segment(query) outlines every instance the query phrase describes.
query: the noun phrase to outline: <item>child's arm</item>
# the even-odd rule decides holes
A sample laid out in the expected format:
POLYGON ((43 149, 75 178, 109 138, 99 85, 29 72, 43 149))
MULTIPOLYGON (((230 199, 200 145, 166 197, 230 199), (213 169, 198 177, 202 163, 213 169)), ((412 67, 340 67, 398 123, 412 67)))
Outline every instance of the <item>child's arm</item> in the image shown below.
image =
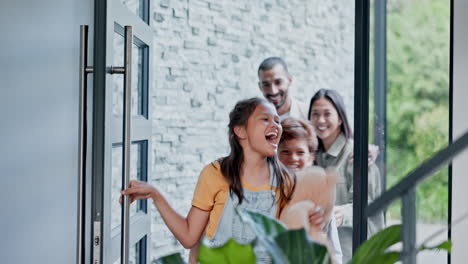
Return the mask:
POLYGON ((169 204, 162 194, 154 187, 148 183, 135 180, 131 180, 128 190, 121 191, 123 195, 129 195, 130 201, 132 202, 136 200, 143 199, 152 198, 165 223, 180 243, 187 249, 193 247, 199 240, 207 224, 209 217, 209 211, 205 211, 193 206, 186 217, 179 215, 169 204))
POLYGON ((198 256, 200 244, 202 242, 198 241, 195 246, 190 249, 189 256, 189 264, 196 264, 198 263, 197 258, 198 260, 198 256))

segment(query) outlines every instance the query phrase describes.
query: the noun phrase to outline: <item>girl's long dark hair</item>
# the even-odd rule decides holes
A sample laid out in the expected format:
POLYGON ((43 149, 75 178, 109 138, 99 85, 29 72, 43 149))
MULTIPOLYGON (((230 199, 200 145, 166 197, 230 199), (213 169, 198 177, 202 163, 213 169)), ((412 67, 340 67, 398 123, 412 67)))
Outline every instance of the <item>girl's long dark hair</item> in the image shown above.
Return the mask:
MULTIPOLYGON (((340 119, 341 119, 342 123, 340 127, 341 131, 347 139, 352 137, 352 131, 350 126, 348 120, 343 99, 337 91, 329 89, 321 89, 315 93, 310 102, 308 116, 309 120, 311 120, 312 107, 315 101, 321 98, 324 98, 328 100, 332 103, 336 110, 340 119)), ((319 148, 323 150, 323 144, 321 139, 319 137, 319 148)))
MULTIPOLYGON (((226 177, 230 187, 230 192, 236 194, 239 200, 240 204, 244 198, 243 193, 243 189, 241 181, 241 171, 244 160, 243 150, 238 138, 234 131, 234 128, 240 126, 246 126, 248 119, 255 110, 258 105, 263 104, 270 104, 267 100, 257 97, 256 97, 245 100, 239 101, 229 115, 230 121, 228 127, 228 132, 230 148, 230 155, 220 159, 220 165, 222 174, 226 177)), ((295 174, 290 174, 284 166, 278 162, 277 155, 271 157, 267 157, 267 162, 273 166, 273 173, 276 183, 276 187, 279 191, 279 195, 278 202, 280 210, 291 199, 292 193, 295 187, 296 179, 295 174)))

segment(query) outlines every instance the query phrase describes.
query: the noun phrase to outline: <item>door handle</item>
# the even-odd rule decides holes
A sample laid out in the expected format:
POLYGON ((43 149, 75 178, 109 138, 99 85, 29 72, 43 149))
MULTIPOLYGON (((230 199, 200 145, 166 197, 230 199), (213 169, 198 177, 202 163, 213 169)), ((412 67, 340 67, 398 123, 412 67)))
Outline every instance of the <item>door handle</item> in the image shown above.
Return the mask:
MULTIPOLYGON (((123 67, 110 66, 110 74, 124 74, 124 80, 123 113, 123 151, 122 186, 122 190, 129 188, 130 170, 130 155, 131 137, 130 133, 131 127, 131 77, 132 55, 133 31, 131 26, 124 26, 124 63, 123 67)), ((121 217, 122 221, 121 226, 121 264, 128 264, 129 256, 129 234, 130 202, 128 196, 123 196, 122 204, 121 217)))
POLYGON ((85 191, 86 187, 86 155, 87 133, 87 113, 87 74, 93 72, 93 68, 87 65, 88 47, 88 33, 89 25, 80 25, 80 42, 79 75, 79 123, 78 166, 78 203, 77 207, 78 211, 77 218, 77 264, 85 264, 84 260, 85 258, 84 253, 85 243, 84 245, 85 233, 85 217, 86 195, 85 191))
MULTIPOLYGON (((123 165, 122 188, 123 190, 129 188, 130 170, 130 153, 131 137, 130 133, 131 125, 131 77, 132 55, 132 49, 133 35, 132 26, 125 26, 124 63, 124 67, 125 71, 124 76, 124 96, 123 109, 124 113, 123 122, 123 161, 123 165)), ((130 205, 129 196, 124 196, 122 207, 121 243, 121 264, 128 264, 129 256, 129 227, 130 205)))

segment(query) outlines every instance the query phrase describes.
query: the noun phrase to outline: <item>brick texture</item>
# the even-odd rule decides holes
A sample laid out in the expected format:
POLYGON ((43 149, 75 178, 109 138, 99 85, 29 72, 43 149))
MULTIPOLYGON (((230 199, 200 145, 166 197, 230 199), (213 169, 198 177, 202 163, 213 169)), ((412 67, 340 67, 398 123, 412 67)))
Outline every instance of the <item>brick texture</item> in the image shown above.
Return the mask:
MULTIPOLYGON (((257 67, 264 58, 271 56, 280 56, 285 59, 294 78, 291 93, 300 100, 308 101, 318 88, 334 88, 342 93, 350 115, 353 105, 354 33, 354 2, 347 0, 310 1, 288 0, 267 1, 263 0, 248 1, 244 0, 154 0, 151 5, 150 19, 153 32, 153 80, 151 80, 153 124, 152 150, 153 154, 151 182, 163 191, 174 208, 184 216, 190 208, 191 199, 199 172, 204 165, 228 153, 227 130, 228 114, 236 101, 244 98, 261 95, 257 85, 257 67)), ((152 205, 152 259, 177 251, 187 254, 165 226, 160 216, 152 205)))

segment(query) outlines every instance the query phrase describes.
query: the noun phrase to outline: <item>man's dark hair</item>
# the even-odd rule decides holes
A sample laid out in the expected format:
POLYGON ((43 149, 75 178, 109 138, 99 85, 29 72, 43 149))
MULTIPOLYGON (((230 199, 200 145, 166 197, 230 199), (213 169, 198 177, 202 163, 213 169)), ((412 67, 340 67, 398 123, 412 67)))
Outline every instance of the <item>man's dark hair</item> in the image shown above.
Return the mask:
POLYGON ((263 60, 258 69, 258 74, 262 71, 269 70, 279 64, 282 65, 287 74, 289 75, 289 72, 287 66, 285 62, 282 58, 278 57, 270 57, 264 60, 263 60))

